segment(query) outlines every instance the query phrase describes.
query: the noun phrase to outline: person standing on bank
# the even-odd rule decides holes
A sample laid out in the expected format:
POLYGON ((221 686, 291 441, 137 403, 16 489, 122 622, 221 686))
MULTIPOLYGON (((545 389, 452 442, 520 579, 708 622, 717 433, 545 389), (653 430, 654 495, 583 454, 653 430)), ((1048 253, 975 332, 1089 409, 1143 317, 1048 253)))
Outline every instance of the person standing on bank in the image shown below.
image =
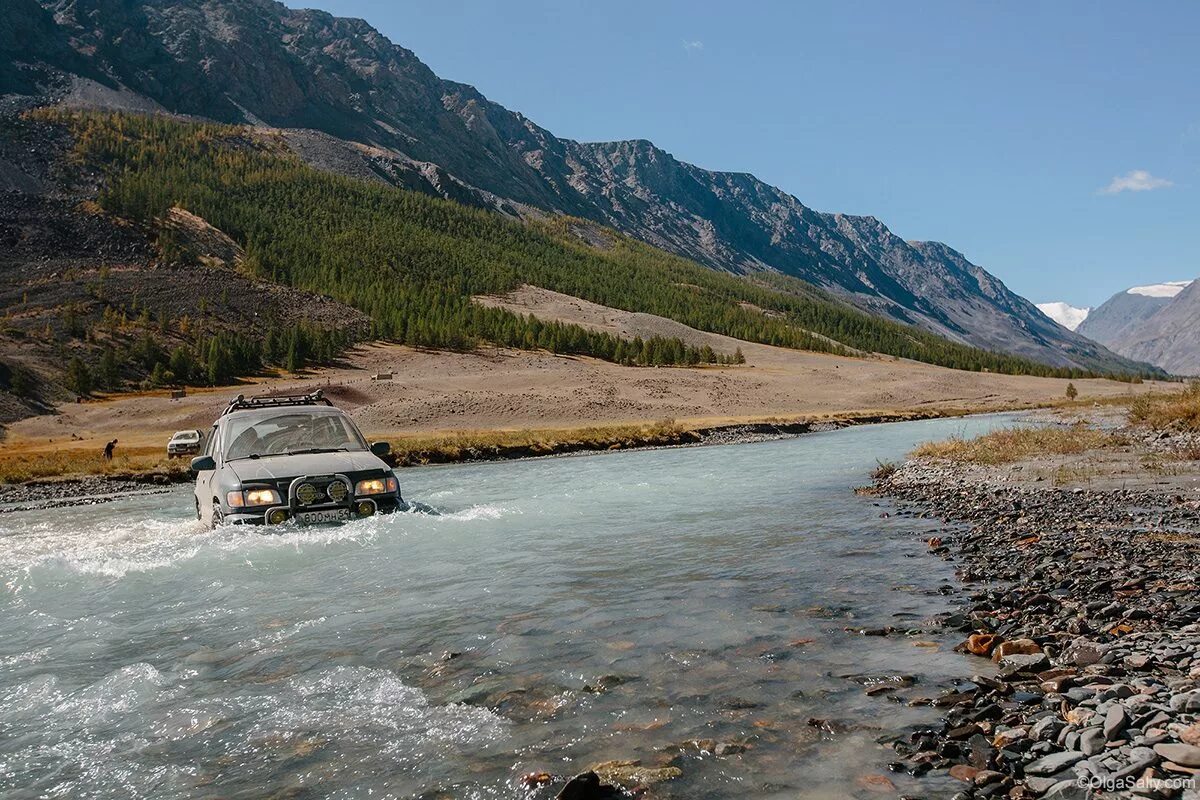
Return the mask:
POLYGON ((106 461, 112 461, 114 449, 119 440, 115 439, 105 445, 103 456, 106 461))

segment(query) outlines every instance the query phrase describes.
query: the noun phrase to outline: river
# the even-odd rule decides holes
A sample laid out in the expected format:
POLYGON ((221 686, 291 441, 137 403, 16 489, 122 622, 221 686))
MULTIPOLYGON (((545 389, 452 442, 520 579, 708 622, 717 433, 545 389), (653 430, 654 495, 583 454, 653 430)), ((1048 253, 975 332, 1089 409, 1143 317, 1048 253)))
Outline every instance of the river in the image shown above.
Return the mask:
POLYGON ((872 796, 890 780, 907 789, 904 776, 888 775, 885 734, 935 719, 935 711, 864 692, 865 675, 913 674, 919 682, 902 697, 931 695, 971 674, 972 666, 940 631, 864 637, 862 628, 927 629, 930 615, 952 608, 953 567, 925 554, 923 522, 886 515, 883 501, 853 494, 878 459, 896 459, 922 440, 979 433, 1012 419, 994 416, 858 427, 757 444, 624 452, 512 462, 401 470, 404 495, 436 510, 271 535, 237 527, 206 531, 193 520, 188 487, 77 509, 0 514, 0 614, 0 795, 6 798, 113 797, 549 798, 556 787, 524 789, 519 776, 540 770, 568 776, 601 761, 639 759, 647 766, 676 765, 683 774, 654 788, 653 798, 834 798, 872 796))

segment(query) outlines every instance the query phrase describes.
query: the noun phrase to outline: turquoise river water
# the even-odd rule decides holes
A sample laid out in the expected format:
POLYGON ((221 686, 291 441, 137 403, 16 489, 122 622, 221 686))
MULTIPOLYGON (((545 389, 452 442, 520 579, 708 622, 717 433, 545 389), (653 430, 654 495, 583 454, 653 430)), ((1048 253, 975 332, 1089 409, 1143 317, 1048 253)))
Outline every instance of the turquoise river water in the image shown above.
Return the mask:
POLYGON ((933 694, 972 672, 943 633, 865 637, 848 628, 922 628, 932 615, 952 608, 953 567, 925 554, 923 522, 883 515, 887 503, 852 493, 879 459, 897 459, 921 440, 981 432, 1011 419, 993 416, 861 427, 771 442, 402 470, 404 495, 433 510, 266 536, 243 527, 205 531, 193 520, 188 487, 76 509, 0 514, 0 797, 549 798, 555 788, 525 789, 519 777, 538 770, 566 776, 608 759, 678 766, 683 775, 654 789, 656 798, 835 798, 876 795, 890 759, 882 736, 935 718, 933 711, 865 694, 864 676, 913 673, 920 681, 906 695, 933 694))

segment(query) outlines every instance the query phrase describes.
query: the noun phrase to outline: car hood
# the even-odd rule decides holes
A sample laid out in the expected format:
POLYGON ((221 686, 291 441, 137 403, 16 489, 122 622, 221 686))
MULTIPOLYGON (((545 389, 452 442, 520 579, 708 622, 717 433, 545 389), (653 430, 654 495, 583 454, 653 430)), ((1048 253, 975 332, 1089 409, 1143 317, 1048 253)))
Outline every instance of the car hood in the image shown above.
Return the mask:
POLYGON ((335 452, 264 456, 257 459, 239 459, 226 464, 242 482, 267 481, 290 479, 305 475, 325 475, 389 469, 383 461, 368 451, 335 452))

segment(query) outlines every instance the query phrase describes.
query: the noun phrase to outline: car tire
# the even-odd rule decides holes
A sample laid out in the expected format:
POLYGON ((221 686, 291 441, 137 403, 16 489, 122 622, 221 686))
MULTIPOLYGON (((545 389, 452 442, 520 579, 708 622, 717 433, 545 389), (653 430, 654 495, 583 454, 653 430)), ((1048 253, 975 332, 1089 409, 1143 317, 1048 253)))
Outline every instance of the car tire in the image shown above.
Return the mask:
POLYGON ((211 527, 214 529, 220 527, 223 523, 223 514, 219 502, 214 498, 213 503, 213 507, 211 521, 211 527))
POLYGON ((202 513, 199 502, 198 498, 194 498, 195 510, 196 517, 197 521, 202 521, 202 513))

